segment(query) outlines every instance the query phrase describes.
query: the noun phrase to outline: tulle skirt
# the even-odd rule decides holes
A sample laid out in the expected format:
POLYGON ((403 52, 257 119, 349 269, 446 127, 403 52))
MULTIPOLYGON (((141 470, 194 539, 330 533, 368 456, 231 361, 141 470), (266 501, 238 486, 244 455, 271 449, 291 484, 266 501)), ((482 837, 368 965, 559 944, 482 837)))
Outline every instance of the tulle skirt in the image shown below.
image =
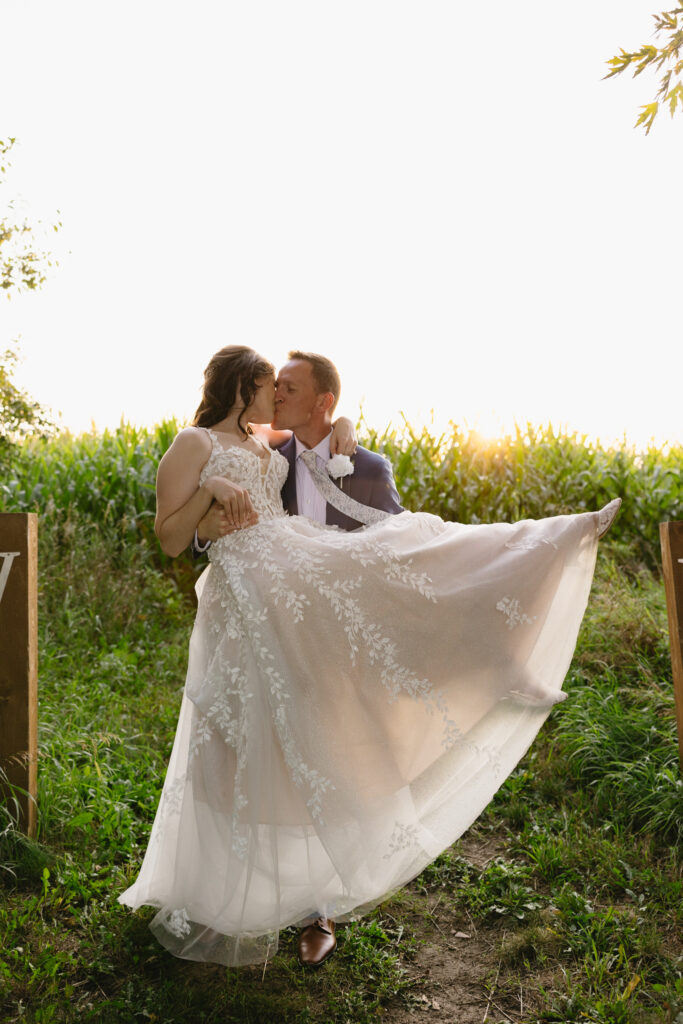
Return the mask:
POLYGON ((275 953, 280 929, 322 914, 341 922, 358 916, 414 877, 471 825, 528 748, 553 705, 564 697, 561 687, 571 659, 593 576, 601 512, 515 523, 472 526, 446 522, 427 514, 406 512, 354 533, 323 527, 303 517, 275 517, 214 544, 211 563, 198 582, 198 610, 190 644, 189 665, 175 741, 151 837, 137 881, 118 900, 133 908, 147 903, 159 908, 151 926, 159 941, 176 956, 231 965, 259 962, 275 953))

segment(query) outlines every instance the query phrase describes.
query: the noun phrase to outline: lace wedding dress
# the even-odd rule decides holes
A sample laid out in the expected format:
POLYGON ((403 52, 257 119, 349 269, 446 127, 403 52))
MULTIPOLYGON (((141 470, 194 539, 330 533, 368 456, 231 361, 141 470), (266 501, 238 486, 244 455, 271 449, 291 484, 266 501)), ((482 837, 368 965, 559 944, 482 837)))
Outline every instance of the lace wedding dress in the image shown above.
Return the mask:
POLYGON ((405 512, 350 534, 284 513, 279 496, 289 465, 277 451, 265 459, 235 446, 224 450, 212 434, 212 451, 202 475, 223 474, 248 489, 260 519, 255 527, 226 536, 211 547, 211 563, 198 582, 199 606, 190 644, 189 665, 175 741, 162 794, 140 875, 118 901, 134 908, 147 903, 160 908, 150 927, 162 944, 178 957, 229 964, 252 963, 274 955, 279 930, 322 913, 340 922, 358 916, 412 878, 470 826, 527 749, 554 704, 565 697, 560 688, 569 665, 592 580, 598 536, 609 526, 619 502, 597 512, 494 525, 448 524, 429 514, 405 512))

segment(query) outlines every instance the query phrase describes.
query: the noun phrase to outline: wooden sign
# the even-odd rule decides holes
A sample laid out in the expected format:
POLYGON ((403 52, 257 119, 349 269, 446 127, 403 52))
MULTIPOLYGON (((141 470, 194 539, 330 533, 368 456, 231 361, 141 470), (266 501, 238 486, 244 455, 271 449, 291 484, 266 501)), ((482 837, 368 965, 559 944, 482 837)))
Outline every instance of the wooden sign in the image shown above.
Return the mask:
POLYGON ((683 522, 669 522, 660 524, 660 538, 667 607, 678 736, 679 754, 680 764, 683 771, 683 522))
POLYGON ((15 808, 14 798, 19 805, 20 823, 29 835, 35 835, 36 820, 37 764, 37 515, 33 513, 0 513, 0 765, 9 784, 3 787, 0 776, 0 797, 6 805, 15 808))

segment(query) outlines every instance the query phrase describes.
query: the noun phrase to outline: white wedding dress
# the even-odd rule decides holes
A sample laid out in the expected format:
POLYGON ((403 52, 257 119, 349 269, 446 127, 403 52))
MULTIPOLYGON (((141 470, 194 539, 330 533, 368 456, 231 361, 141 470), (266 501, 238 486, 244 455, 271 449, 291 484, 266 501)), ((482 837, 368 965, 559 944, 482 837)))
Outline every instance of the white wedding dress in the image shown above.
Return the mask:
POLYGON ((211 547, 211 563, 198 582, 199 605, 190 644, 189 665, 175 741, 151 836, 138 879, 118 900, 134 908, 147 903, 160 908, 151 926, 159 941, 176 956, 231 965, 257 962, 274 954, 280 929, 323 914, 340 921, 356 917, 411 879, 468 828, 524 754, 554 704, 565 697, 560 689, 571 659, 592 580, 598 536, 609 526, 619 502, 595 512, 495 525, 449 524, 430 514, 405 512, 350 534, 284 513, 280 498, 289 463, 276 451, 268 459, 235 447, 224 449, 212 434, 212 451, 202 475, 223 474, 248 489, 260 519, 256 526, 225 537, 211 547))

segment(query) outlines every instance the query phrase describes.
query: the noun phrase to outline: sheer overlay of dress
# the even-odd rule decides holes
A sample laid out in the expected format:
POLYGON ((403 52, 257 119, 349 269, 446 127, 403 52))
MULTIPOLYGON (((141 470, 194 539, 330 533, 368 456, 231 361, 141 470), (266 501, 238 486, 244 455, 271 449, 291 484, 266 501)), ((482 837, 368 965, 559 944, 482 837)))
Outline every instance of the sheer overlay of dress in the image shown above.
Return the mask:
POLYGON ((212 451, 201 477, 220 473, 247 488, 260 518, 256 526, 225 537, 211 547, 211 563, 197 583, 199 605, 190 644, 189 665, 175 741, 151 836, 138 879, 118 900, 133 908, 147 903, 160 908, 150 927, 162 944, 178 957, 229 964, 253 963, 274 955, 279 930, 323 913, 340 922, 359 915, 411 879, 470 826, 527 749, 561 692, 592 582, 598 535, 608 526, 619 502, 595 512, 495 525, 448 524, 429 514, 405 512, 351 534, 285 513, 279 496, 289 465, 277 451, 265 459, 239 447, 224 448, 212 433, 212 451))

